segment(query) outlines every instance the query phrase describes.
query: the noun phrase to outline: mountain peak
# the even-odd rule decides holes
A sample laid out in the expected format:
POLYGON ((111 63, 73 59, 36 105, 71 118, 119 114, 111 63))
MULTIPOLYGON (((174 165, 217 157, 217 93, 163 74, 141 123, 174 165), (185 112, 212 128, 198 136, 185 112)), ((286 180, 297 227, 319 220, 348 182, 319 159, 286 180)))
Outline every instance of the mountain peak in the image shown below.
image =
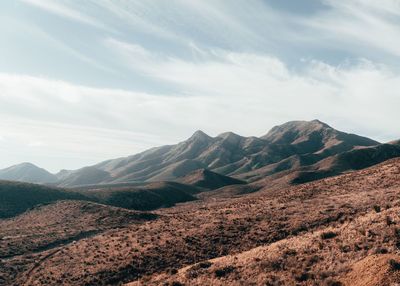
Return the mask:
POLYGON ((220 134, 216 137, 225 139, 227 138, 234 137, 241 137, 239 138, 243 137, 233 132, 225 132, 220 134))
POLYGON ((316 119, 311 121, 290 121, 281 125, 276 126, 271 129, 267 134, 261 137, 262 139, 270 141, 275 142, 288 139, 288 137, 295 137, 301 135, 308 135, 314 132, 324 130, 329 130, 334 131, 334 129, 327 124, 316 119))
POLYGON ((208 140, 212 138, 201 130, 197 130, 189 139, 190 140, 208 140))
POLYGON ((37 166, 32 163, 28 162, 24 162, 22 163, 16 164, 7 168, 11 170, 12 169, 16 170, 17 169, 41 169, 41 168, 37 166))
POLYGON ((50 183, 56 181, 56 177, 44 169, 37 166, 33 164, 28 162, 23 163, 19 164, 0 170, 0 179, 5 180, 19 181, 31 183, 50 183))
POLYGON ((319 124, 325 127, 331 128, 329 125, 324 122, 321 121, 317 119, 313 119, 315 120, 310 121, 310 123, 319 124))

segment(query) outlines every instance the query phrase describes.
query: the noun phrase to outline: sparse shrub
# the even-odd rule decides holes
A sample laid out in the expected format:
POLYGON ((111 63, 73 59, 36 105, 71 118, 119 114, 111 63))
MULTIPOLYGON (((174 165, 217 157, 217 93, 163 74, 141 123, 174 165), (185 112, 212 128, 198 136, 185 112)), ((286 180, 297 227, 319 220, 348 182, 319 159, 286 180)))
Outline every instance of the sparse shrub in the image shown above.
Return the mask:
POLYGON ((218 278, 224 277, 231 273, 235 270, 235 267, 231 266, 229 266, 219 269, 215 270, 215 276, 218 278))
POLYGON ((396 224, 394 220, 389 216, 386 216, 386 223, 388 226, 396 224))
POLYGON ((169 268, 166 272, 168 273, 166 274, 173 275, 174 275, 178 273, 178 270, 174 268, 169 268))
POLYGON ((347 253, 351 251, 351 247, 348 245, 344 245, 340 247, 340 249, 343 253, 347 253))
POLYGON ((183 286, 185 285, 178 281, 174 281, 172 282, 168 285, 173 286, 183 286))
POLYGON ((380 248, 376 249, 375 253, 378 254, 387 254, 388 252, 389 251, 385 248, 380 248))
POLYGON ((200 268, 201 268, 205 269, 210 267, 212 264, 210 261, 204 261, 202 262, 201 262, 198 264, 200 268))
POLYGON ((393 271, 399 271, 400 269, 400 262, 397 261, 393 259, 390 259, 389 261, 390 269, 393 271))
POLYGON ((284 269, 284 263, 283 259, 276 259, 268 261, 263 261, 260 263, 260 267, 266 271, 269 272, 272 270, 273 271, 279 271, 283 269, 284 269))
POLYGON ((314 255, 310 257, 308 261, 308 265, 310 266, 315 264, 321 259, 316 255, 314 255))
POLYGON ((325 232, 321 234, 321 238, 325 240, 326 239, 331 239, 336 237, 337 235, 338 234, 332 231, 327 231, 329 232, 325 232))
POLYGON ((326 285, 329 286, 343 286, 343 283, 339 281, 330 280, 328 281, 327 281, 326 285))
POLYGON ((284 251, 284 256, 293 256, 297 255, 297 251, 294 249, 286 249, 288 250, 284 251))
POLYGON ((303 282, 308 280, 312 278, 312 274, 311 274, 307 272, 303 272, 302 274, 294 278, 299 282, 303 282))
POLYGON ((378 205, 374 205, 373 208, 374 209, 376 213, 380 213, 381 211, 381 207, 378 205))

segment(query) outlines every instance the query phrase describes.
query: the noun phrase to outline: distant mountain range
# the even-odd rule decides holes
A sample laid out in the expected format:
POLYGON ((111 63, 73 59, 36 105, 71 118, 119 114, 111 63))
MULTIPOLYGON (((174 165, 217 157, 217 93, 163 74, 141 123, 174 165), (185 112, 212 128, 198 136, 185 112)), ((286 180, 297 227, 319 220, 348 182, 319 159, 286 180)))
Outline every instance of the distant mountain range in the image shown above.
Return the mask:
MULTIPOLYGON (((95 165, 71 171, 65 169, 57 174, 52 174, 30 163, 26 163, 10 167, 0 171, 0 179, 36 183, 50 184, 62 187, 72 187, 89 185, 168 181, 180 181, 186 176, 185 181, 197 180, 197 176, 210 176, 209 171, 224 176, 217 180, 247 183, 265 182, 284 178, 291 183, 299 183, 334 175, 350 170, 354 170, 368 167, 394 157, 400 157, 400 141, 394 141, 387 144, 383 144, 368 138, 338 131, 326 124, 317 120, 311 121, 293 121, 273 128, 263 137, 244 137, 231 132, 224 133, 212 138, 201 131, 197 131, 188 139, 175 145, 171 145, 154 148, 132 156, 105 161, 95 165), (197 171, 197 175, 191 174, 197 171)), ((201 185, 200 178, 197 184, 201 185)), ((217 181, 215 186, 219 186, 217 181)))

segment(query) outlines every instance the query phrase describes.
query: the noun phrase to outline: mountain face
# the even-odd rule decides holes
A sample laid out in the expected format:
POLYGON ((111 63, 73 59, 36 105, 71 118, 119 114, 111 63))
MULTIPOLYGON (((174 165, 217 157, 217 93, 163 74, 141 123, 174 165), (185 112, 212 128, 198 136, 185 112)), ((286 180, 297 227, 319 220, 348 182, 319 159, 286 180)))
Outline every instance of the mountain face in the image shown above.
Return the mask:
POLYGON ((57 181, 57 177, 44 169, 38 167, 30 163, 24 163, 15 165, 5 169, 0 170, 0 180, 20 181, 24 182, 33 183, 53 183, 57 181))
MULTIPOLYGON (((154 148, 132 156, 105 161, 96 165, 72 171, 62 171, 56 175, 58 185, 64 187, 79 186, 97 184, 109 184, 166 181, 178 181, 182 178, 197 170, 207 170, 222 175, 249 182, 255 182, 277 174, 284 174, 296 171, 300 172, 304 171, 319 172, 327 166, 326 160, 355 150, 380 146, 379 142, 363 137, 338 131, 326 124, 317 120, 311 121, 292 121, 273 128, 265 135, 261 137, 244 137, 231 132, 224 133, 214 137, 209 136, 201 131, 197 131, 188 139, 175 145, 171 145, 154 148)), ((332 166, 336 172, 328 172, 324 174, 337 173, 341 170, 353 169, 354 164, 347 164, 346 160, 355 160, 351 155, 344 155, 336 160, 332 166), (335 165, 345 166, 340 169, 335 165)), ((400 156, 395 148, 389 152, 381 152, 372 160, 368 156, 364 157, 367 162, 360 162, 360 166, 369 166, 374 162, 381 162, 379 155, 386 159, 400 156)), ((397 146, 398 142, 392 142, 391 146, 397 146)), ((359 155, 368 151, 360 151, 359 155)), ((389 148, 385 145, 384 150, 389 148)), ((55 176, 51 175, 53 181, 55 176)))

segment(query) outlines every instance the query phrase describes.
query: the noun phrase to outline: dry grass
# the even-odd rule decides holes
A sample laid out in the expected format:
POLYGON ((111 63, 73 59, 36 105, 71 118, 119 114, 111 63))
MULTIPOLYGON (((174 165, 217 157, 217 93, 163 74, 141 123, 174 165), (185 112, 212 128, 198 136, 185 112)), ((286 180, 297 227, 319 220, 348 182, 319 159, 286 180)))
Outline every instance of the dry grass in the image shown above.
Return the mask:
POLYGON ((210 260, 207 268, 199 267, 198 264, 180 269, 173 275, 165 274, 157 275, 129 284, 130 286, 143 285, 164 285, 175 281, 185 285, 352 285, 367 285, 371 286, 390 285, 400 282, 400 255, 399 246, 400 206, 378 213, 371 211, 355 220, 336 227, 329 227, 310 233, 287 239, 265 246, 260 247, 235 255, 230 255, 210 260), (387 220, 388 215, 395 224, 388 225, 387 220), (335 233, 334 237, 328 235, 329 239, 323 235, 335 233), (222 271, 223 275, 215 275, 218 271, 222 271))

